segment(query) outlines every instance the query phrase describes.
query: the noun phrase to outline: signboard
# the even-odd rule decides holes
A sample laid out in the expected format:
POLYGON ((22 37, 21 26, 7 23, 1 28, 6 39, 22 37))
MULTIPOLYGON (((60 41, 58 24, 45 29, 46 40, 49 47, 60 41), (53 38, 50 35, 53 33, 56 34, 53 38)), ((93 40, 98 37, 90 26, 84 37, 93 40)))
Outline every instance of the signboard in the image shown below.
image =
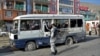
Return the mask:
POLYGON ((88 7, 84 6, 79 6, 79 9, 84 11, 88 11, 88 7))
POLYGON ((80 10, 79 12, 80 1, 78 0, 74 0, 74 14, 79 14, 80 10))
POLYGON ((50 10, 49 13, 52 14, 57 14, 57 1, 59 0, 50 0, 50 5, 49 6, 50 10))

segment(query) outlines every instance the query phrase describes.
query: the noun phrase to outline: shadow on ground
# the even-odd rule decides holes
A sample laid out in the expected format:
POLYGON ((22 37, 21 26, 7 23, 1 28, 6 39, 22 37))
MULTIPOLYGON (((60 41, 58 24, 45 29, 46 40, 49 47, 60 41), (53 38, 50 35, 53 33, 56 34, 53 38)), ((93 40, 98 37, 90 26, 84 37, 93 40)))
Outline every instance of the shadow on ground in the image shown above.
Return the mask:
POLYGON ((99 39, 100 37, 96 36, 87 36, 85 40, 78 41, 80 42, 78 43, 84 42, 93 41, 91 40, 99 39))
POLYGON ((0 53, 2 53, 13 52, 13 51, 10 46, 2 46, 0 49, 0 53))
POLYGON ((3 46, 1 47, 0 48, 0 56, 7 56, 13 53, 13 51, 10 46, 3 46))
POLYGON ((79 47, 78 44, 77 46, 73 46, 68 48, 66 48, 58 52, 58 55, 68 51, 71 50, 72 50, 79 47))

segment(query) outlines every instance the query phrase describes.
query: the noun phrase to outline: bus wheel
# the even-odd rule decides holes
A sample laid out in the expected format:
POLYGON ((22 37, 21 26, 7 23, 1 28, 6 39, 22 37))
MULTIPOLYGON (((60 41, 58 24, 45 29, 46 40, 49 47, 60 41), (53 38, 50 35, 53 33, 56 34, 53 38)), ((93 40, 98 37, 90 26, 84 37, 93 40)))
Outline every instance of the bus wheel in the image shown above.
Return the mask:
POLYGON ((36 49, 36 45, 35 42, 27 42, 27 43, 24 49, 26 51, 31 51, 36 49))
POLYGON ((65 45, 72 45, 73 43, 73 38, 72 37, 68 37, 67 39, 66 37, 65 45))

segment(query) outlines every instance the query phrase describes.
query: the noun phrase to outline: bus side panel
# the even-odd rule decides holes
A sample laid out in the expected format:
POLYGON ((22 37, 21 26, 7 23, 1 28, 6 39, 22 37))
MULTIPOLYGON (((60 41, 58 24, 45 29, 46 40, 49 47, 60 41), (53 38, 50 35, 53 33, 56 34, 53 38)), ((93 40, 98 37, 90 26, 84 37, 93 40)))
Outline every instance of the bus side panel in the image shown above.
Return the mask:
POLYGON ((25 39, 15 40, 11 40, 11 44, 13 47, 20 48, 25 48, 27 42, 32 41, 36 43, 36 45, 41 46, 46 46, 50 44, 49 40, 51 39, 48 37, 39 37, 41 38, 37 38, 25 39))
POLYGON ((71 36, 75 39, 72 40, 77 41, 78 41, 82 40, 84 35, 85 35, 85 33, 82 28, 82 27, 78 28, 73 28, 69 29, 69 33, 68 36, 71 36))
POLYGON ((29 39, 34 38, 38 38, 43 37, 43 33, 40 33, 43 31, 39 30, 30 30, 28 31, 20 31, 20 34, 18 35, 18 39, 24 39, 31 38, 29 39))

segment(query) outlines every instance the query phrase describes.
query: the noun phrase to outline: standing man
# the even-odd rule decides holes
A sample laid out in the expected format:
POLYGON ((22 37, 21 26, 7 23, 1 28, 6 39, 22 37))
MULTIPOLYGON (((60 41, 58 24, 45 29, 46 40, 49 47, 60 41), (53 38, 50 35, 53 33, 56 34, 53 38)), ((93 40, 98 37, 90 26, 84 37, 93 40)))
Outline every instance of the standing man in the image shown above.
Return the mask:
POLYGON ((90 24, 89 26, 89 34, 90 36, 92 32, 92 28, 90 24))
POLYGON ((98 24, 98 32, 99 34, 98 35, 100 36, 100 24, 98 24))
POLYGON ((56 38, 57 33, 57 29, 54 23, 50 26, 52 26, 51 31, 50 43, 51 49, 51 53, 52 55, 56 55, 57 54, 57 50, 55 44, 57 37, 56 38))

